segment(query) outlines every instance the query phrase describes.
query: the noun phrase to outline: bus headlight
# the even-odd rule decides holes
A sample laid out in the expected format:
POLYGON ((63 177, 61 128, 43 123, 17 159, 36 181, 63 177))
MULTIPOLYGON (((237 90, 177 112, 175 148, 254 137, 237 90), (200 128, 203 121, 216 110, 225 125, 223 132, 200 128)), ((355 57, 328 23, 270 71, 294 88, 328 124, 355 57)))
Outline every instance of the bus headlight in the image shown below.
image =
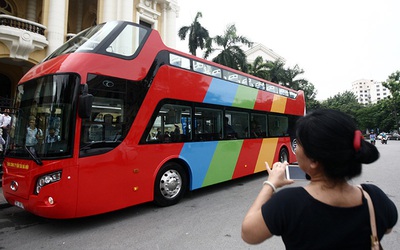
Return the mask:
POLYGON ((57 172, 50 173, 39 177, 37 181, 35 190, 35 194, 39 194, 41 188, 51 183, 53 183, 59 181, 61 178, 62 171, 55 171, 57 172))

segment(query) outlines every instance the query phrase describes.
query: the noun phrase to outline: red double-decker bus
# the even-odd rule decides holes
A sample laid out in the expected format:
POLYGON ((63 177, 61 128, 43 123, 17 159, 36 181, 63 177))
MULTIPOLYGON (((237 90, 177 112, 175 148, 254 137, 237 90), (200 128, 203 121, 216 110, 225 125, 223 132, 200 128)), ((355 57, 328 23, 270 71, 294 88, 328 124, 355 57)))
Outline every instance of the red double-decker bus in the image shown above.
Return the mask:
POLYGON ((112 21, 87 29, 70 40, 32 69, 22 78, 18 86, 8 148, 4 162, 3 188, 4 196, 9 203, 39 216, 51 218, 71 218, 88 216, 107 212, 151 201, 162 206, 174 205, 188 191, 264 171, 266 161, 270 164, 277 160, 292 162, 296 161, 293 151, 295 141, 290 136, 297 118, 304 115, 305 107, 304 94, 214 63, 169 48, 164 45, 157 31, 129 22, 112 21))

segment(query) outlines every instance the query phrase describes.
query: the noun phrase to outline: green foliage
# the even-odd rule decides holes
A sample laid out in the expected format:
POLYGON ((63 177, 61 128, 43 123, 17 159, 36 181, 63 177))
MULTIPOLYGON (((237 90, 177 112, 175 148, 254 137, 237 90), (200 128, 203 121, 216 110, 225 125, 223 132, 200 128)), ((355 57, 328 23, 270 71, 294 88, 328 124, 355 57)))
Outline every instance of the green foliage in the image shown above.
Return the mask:
POLYGON ((192 55, 196 56, 196 50, 199 48, 204 49, 208 49, 208 46, 210 46, 209 42, 208 42, 210 38, 208 30, 203 27, 202 26, 198 20, 198 19, 202 17, 202 13, 198 12, 193 22, 190 26, 184 26, 179 29, 178 34, 179 38, 184 41, 189 31, 189 39, 188 43, 189 51, 192 55))
POLYGON ((389 99, 388 109, 392 111, 391 112, 393 119, 393 128, 397 130, 400 124, 398 118, 398 108, 400 100, 400 71, 396 71, 396 72, 391 74, 387 80, 387 81, 382 83, 383 86, 389 89, 391 96, 389 99))
POLYGON ((248 64, 248 73, 252 75, 263 79, 267 79, 268 74, 267 63, 264 63, 263 57, 259 56, 254 60, 253 64, 248 64))
POLYGON ((349 91, 345 91, 344 93, 340 93, 335 95, 335 96, 328 98, 325 102, 324 100, 321 104, 323 108, 328 108, 338 110, 348 114, 352 116, 352 117, 356 117, 356 111, 362 108, 362 104, 358 103, 357 99, 353 92, 349 91))
MULTIPOLYGON (((241 48, 242 45, 247 45, 245 46, 251 47, 253 43, 245 37, 237 34, 236 26, 233 24, 229 25, 222 36, 218 35, 211 40, 216 43, 220 47, 222 47, 221 51, 212 61, 226 66, 235 69, 240 70, 243 72, 247 72, 248 70, 247 58, 244 52, 241 48)), ((205 58, 209 55, 211 51, 206 51, 205 58)))

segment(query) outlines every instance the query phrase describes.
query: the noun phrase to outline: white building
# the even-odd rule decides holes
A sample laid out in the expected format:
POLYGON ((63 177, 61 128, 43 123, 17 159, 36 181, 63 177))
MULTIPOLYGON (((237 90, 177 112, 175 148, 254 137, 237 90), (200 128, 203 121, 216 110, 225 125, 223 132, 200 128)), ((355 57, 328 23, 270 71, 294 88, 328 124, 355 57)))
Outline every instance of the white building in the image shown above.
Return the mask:
POLYGON ((287 61, 286 60, 275 52, 274 51, 259 43, 258 43, 249 49, 250 50, 245 51, 245 54, 247 58, 248 63, 253 63, 258 56, 260 56, 263 58, 264 62, 267 61, 275 61, 279 59, 280 60, 283 62, 287 61))
POLYGON ((361 79, 353 82, 351 91, 354 93, 357 98, 358 102, 362 104, 372 104, 376 103, 380 100, 381 100, 390 96, 390 91, 382 85, 382 82, 380 82, 373 80, 365 79, 361 79))

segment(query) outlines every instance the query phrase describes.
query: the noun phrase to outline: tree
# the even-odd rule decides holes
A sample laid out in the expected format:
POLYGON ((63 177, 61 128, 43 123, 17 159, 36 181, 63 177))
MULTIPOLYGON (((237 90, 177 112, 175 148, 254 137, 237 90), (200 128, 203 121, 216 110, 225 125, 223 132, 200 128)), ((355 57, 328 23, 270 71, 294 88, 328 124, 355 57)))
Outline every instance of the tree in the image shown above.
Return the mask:
POLYGON ((356 118, 356 111, 362 108, 362 104, 358 103, 357 98, 352 91, 346 91, 345 92, 337 94, 334 96, 329 98, 321 103, 322 107, 325 108, 333 109, 341 111, 348 114, 353 117, 356 118))
POLYGON ((396 71, 396 72, 391 74, 388 79, 384 82, 381 84, 389 90, 391 94, 391 98, 388 98, 390 101, 391 110, 393 111, 394 119, 394 128, 397 129, 399 128, 399 124, 397 110, 397 106, 399 105, 400 97, 400 71, 396 71))
POLYGON ((304 70, 302 69, 296 64, 293 68, 287 68, 284 72, 284 76, 283 80, 282 85, 295 89, 299 89, 300 84, 306 82, 306 80, 302 78, 299 78, 300 75, 304 73, 304 70))
POLYGON ((196 56, 196 50, 199 48, 203 50, 203 49, 207 49, 207 46, 209 46, 208 40, 210 39, 208 30, 203 27, 202 26, 199 22, 198 19, 202 17, 202 13, 198 12, 193 22, 190 26, 184 26, 179 29, 178 33, 179 39, 184 40, 188 33, 189 31, 189 35, 188 44, 189 51, 192 55, 196 56))
POLYGON ((258 56, 252 64, 248 64, 248 73, 252 75, 263 79, 267 79, 268 73, 267 67, 267 63, 264 62, 262 57, 260 56, 258 56))
POLYGON ((272 82, 280 84, 285 82, 287 74, 286 75, 286 71, 284 67, 285 66, 285 62, 279 59, 278 60, 272 61, 268 61, 267 64, 268 71, 268 75, 266 79, 272 82))
MULTIPOLYGON (((223 36, 218 35, 208 42, 209 45, 213 40, 218 46, 222 47, 221 51, 212 61, 243 72, 248 72, 247 58, 244 52, 240 46, 245 45, 251 47, 253 43, 244 36, 239 36, 236 32, 236 28, 234 24, 229 25, 225 31, 223 36)), ((211 49, 211 44, 203 57, 207 58, 215 49, 211 49)))
POLYGON ((357 110, 356 111, 356 119, 359 127, 362 131, 371 130, 373 129, 376 133, 378 128, 380 127, 379 118, 379 106, 376 104, 369 104, 357 110))

